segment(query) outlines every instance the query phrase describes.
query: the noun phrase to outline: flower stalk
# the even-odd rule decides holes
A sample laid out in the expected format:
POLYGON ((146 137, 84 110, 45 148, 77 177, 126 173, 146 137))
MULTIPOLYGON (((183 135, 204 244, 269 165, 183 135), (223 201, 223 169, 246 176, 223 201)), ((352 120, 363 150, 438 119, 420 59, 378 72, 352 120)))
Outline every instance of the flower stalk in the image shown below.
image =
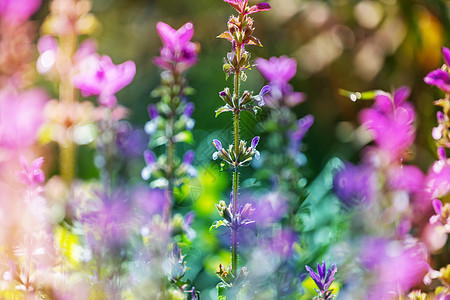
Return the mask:
POLYGON ((256 12, 269 10, 270 6, 266 3, 260 3, 250 7, 247 0, 224 0, 240 13, 237 17, 231 16, 228 22, 228 29, 217 37, 226 39, 232 43, 232 50, 224 61, 223 69, 227 77, 234 75, 234 89, 232 95, 228 87, 218 94, 226 104, 216 110, 216 117, 224 112, 232 112, 234 128, 233 133, 233 144, 226 149, 222 148, 220 141, 214 139, 213 143, 217 150, 213 155, 213 160, 219 157, 224 161, 221 165, 233 171, 231 204, 227 208, 224 202, 217 206, 219 213, 225 220, 217 221, 210 227, 228 226, 231 231, 231 267, 229 272, 220 266, 217 273, 223 282, 218 285, 219 295, 228 288, 234 288, 233 294, 239 293, 239 288, 243 286, 247 272, 245 267, 239 271, 238 264, 238 231, 240 227, 254 223, 250 220, 241 224, 242 215, 252 212, 250 204, 246 204, 243 209, 240 209, 238 198, 239 192, 239 168, 248 165, 254 157, 259 159, 259 153, 255 148, 259 141, 259 137, 254 138, 249 148, 244 141, 240 140, 240 111, 248 111, 256 114, 264 103, 262 97, 271 89, 266 85, 257 96, 246 90, 241 95, 240 86, 240 81, 246 79, 245 70, 250 69, 250 54, 245 49, 245 45, 255 45, 262 46, 258 39, 252 35, 254 30, 253 20, 249 15, 256 12))

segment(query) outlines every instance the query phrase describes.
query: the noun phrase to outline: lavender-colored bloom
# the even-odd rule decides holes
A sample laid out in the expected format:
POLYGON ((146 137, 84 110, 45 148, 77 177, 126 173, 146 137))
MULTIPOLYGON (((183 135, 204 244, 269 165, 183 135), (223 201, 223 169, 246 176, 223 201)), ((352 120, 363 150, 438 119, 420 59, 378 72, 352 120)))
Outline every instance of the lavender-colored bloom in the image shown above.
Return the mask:
POLYGON ((154 171, 158 167, 156 161, 156 155, 150 150, 145 150, 144 153, 144 159, 146 163, 146 166, 142 169, 141 174, 142 179, 146 180, 150 179, 151 175, 154 171))
POLYGON ((373 171, 370 167, 364 165, 356 166, 349 163, 346 163, 344 167, 335 174, 333 181, 333 191, 346 208, 351 208, 362 203, 367 203, 371 201, 375 192, 376 185, 375 179, 375 175, 373 171))
POLYGON ((44 172, 40 169, 44 161, 44 157, 40 157, 31 162, 30 166, 24 156, 20 156, 20 161, 22 165, 23 169, 16 174, 21 182, 32 187, 40 185, 45 181, 45 177, 44 172))
POLYGON ((78 73, 72 77, 72 81, 75 87, 81 90, 82 96, 87 97, 93 95, 99 96, 98 100, 100 104, 109 107, 114 107, 117 103, 116 93, 130 83, 134 78, 136 71, 136 67, 134 61, 127 61, 119 65, 114 65, 110 57, 108 56, 91 55, 80 63, 80 69, 78 73))
POLYGON ((308 131, 314 122, 314 117, 311 115, 306 115, 306 116, 302 118, 297 121, 297 129, 290 135, 293 140, 298 143, 302 143, 301 142, 308 131))
POLYGON ((253 99, 257 101, 259 107, 260 106, 264 106, 265 102, 264 101, 264 96, 268 93, 270 92, 271 88, 269 85, 265 85, 261 90, 259 94, 253 97, 253 99))
POLYGON ((147 144, 147 137, 144 131, 138 129, 134 130, 128 122, 120 122, 117 131, 117 138, 116 142, 119 149, 125 156, 129 157, 133 157, 141 155, 145 149, 147 144))
POLYGON ((294 253, 294 247, 293 249, 294 244, 298 239, 297 234, 291 230, 280 230, 273 235, 269 242, 269 246, 272 251, 278 255, 283 258, 287 258, 291 257, 294 253))
POLYGON ((147 108, 148 109, 148 113, 150 118, 150 120, 154 120, 155 119, 159 116, 158 111, 155 105, 153 104, 149 104, 147 108))
POLYGON ((190 41, 194 33, 194 28, 192 23, 187 23, 177 30, 174 29, 166 23, 158 22, 156 26, 159 35, 163 44, 163 48, 160 51, 160 57, 156 57, 152 60, 156 65, 166 70, 171 70, 177 72, 183 72, 197 62, 198 46, 190 41))
POLYGON ((195 152, 194 150, 190 150, 186 152, 183 158, 183 163, 188 164, 192 164, 193 160, 194 161, 195 156, 195 152))
POLYGON ((219 157, 218 156, 222 150, 222 145, 220 141, 216 139, 213 139, 213 143, 217 150, 217 151, 213 153, 213 160, 215 160, 219 157))
POLYGON ((251 146, 254 150, 259 142, 260 138, 261 137, 257 136, 253 138, 251 144, 251 146))
POLYGON ((442 90, 447 93, 450 93, 450 78, 448 70, 450 61, 450 51, 447 47, 442 47, 442 52, 444 59, 445 62, 447 66, 447 69, 437 69, 433 71, 430 72, 424 79, 425 83, 436 86, 442 90))
POLYGON ((14 24, 20 24, 24 22, 32 15, 38 10, 41 5, 41 0, 0 0, 0 14, 2 18, 9 23, 14 24))
POLYGON ((317 293, 320 298, 325 300, 332 299, 333 295, 332 294, 332 290, 329 289, 331 285, 334 280, 334 276, 337 271, 337 267, 333 262, 331 268, 327 269, 324 260, 320 266, 319 262, 317 265, 318 273, 315 273, 310 267, 306 265, 305 267, 311 277, 315 283, 318 288, 317 293))
POLYGON ((188 118, 190 118, 191 117, 195 107, 193 103, 192 102, 188 102, 186 105, 185 109, 184 110, 183 115, 187 117, 188 118))

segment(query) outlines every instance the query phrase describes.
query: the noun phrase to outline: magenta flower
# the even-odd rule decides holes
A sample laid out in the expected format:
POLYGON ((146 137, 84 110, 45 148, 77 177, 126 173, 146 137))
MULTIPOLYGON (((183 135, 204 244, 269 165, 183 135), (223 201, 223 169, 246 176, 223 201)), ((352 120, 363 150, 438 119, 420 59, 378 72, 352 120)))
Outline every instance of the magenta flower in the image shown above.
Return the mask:
POLYGON ((445 67, 438 69, 435 70, 429 73, 424 79, 425 83, 436 86, 442 90, 447 93, 450 93, 450 79, 449 72, 448 68, 450 67, 450 51, 447 47, 442 47, 442 51, 443 57, 446 65, 446 69, 445 67))
POLYGON ((225 2, 229 4, 239 12, 239 13, 244 15, 249 14, 255 13, 261 11, 266 11, 270 9, 271 8, 269 4, 264 2, 256 4, 256 5, 249 7, 247 6, 248 0, 224 0, 225 2))
POLYGON ((136 67, 134 61, 127 61, 119 65, 114 65, 110 57, 95 54, 87 57, 80 64, 80 68, 79 73, 72 78, 73 83, 76 88, 80 89, 83 96, 86 97, 93 95, 99 96, 98 100, 99 104, 112 108, 117 104, 116 93, 130 83, 134 78, 136 71, 136 67))
POLYGON ((450 204, 448 203, 447 202, 444 206, 442 203, 439 199, 433 199, 432 204, 435 213, 436 214, 431 217, 430 216, 429 222, 430 224, 434 224, 439 222, 444 228, 445 232, 450 233, 450 204))
POLYGON ((256 58, 255 62, 258 69, 261 73, 271 84, 276 83, 287 83, 295 76, 297 67, 297 63, 295 59, 289 58, 286 56, 281 56, 280 58, 272 57, 268 60, 261 58, 256 58))
POLYGON ((267 96, 265 101, 268 106, 276 107, 278 103, 283 103, 289 107, 293 107, 304 101, 305 97, 303 93, 298 92, 294 92, 292 87, 288 82, 295 76, 296 72, 297 64, 295 60, 286 56, 281 56, 280 58, 272 57, 268 60, 257 58, 255 61, 258 69, 264 77, 268 80, 271 87, 271 93, 267 96))
POLYGON ((166 23, 158 22, 156 28, 163 44, 163 46, 160 51, 160 57, 156 57, 152 60, 156 65, 163 69, 181 73, 186 70, 197 62, 197 55, 199 48, 196 44, 190 41, 194 33, 194 27, 192 23, 187 23, 177 30, 174 29, 166 23))
POLYGON ((394 92, 394 97, 384 92, 379 92, 375 98, 375 105, 371 108, 362 110, 359 116, 361 122, 372 134, 376 145, 387 153, 393 161, 400 158, 403 153, 409 148, 413 142, 415 137, 415 129, 413 125, 415 118, 415 112, 411 105, 405 101, 409 93, 409 89, 403 87, 394 92))
POLYGON ((0 13, 1 17, 9 23, 15 24, 19 24, 25 21, 38 10, 41 5, 41 0, 0 0, 0 13))
POLYGON ((418 167, 410 165, 397 165, 388 169, 388 182, 391 189, 396 190, 404 190, 409 192, 416 193, 422 191, 425 178, 425 176, 421 170, 418 167))
POLYGON ((440 198, 450 193, 450 159, 440 159, 433 164, 428 171, 425 181, 425 191, 430 199, 440 198))
POLYGON ((22 165, 23 169, 19 172, 17 172, 18 179, 23 183, 31 187, 35 187, 41 185, 45 181, 45 177, 44 172, 40 169, 44 161, 44 157, 40 157, 36 159, 29 165, 25 157, 20 156, 20 161, 22 165))
POLYGON ((37 89, 33 89, 17 93, 7 92, 0 93, 0 146, 9 149, 15 149, 24 148, 34 144, 37 138, 38 129, 43 122, 43 110, 48 97, 44 91, 37 89))

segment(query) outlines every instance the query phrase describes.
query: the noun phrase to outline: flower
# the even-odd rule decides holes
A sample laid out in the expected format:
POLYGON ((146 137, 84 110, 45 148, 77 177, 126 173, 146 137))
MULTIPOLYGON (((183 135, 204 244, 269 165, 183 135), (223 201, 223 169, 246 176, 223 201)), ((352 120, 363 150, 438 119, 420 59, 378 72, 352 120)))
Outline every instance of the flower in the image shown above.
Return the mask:
POLYGON ((117 103, 116 93, 130 83, 134 78, 136 71, 136 67, 134 61, 127 61, 119 65, 114 65, 110 57, 108 56, 100 56, 97 54, 90 55, 81 62, 79 68, 79 72, 73 76, 72 81, 75 87, 81 90, 82 96, 87 97, 93 95, 99 96, 98 100, 100 104, 110 108, 114 107, 117 103))
POLYGON ((271 8, 269 4, 264 2, 256 4, 256 5, 249 7, 247 6, 248 0, 224 0, 225 2, 229 4, 234 8, 241 14, 245 15, 255 13, 261 11, 266 11, 270 9, 271 8))
POLYGON ((30 165, 28 163, 25 157, 20 156, 20 161, 22 165, 23 169, 17 173, 18 179, 23 183, 32 187, 35 187, 40 185, 45 181, 45 177, 44 172, 40 169, 44 161, 44 157, 40 157, 32 161, 30 165))
POLYGON ((160 57, 156 57, 152 60, 157 66, 163 68, 161 69, 170 70, 180 73, 186 70, 197 62, 197 56, 199 49, 198 45, 190 41, 194 33, 194 28, 193 24, 189 22, 185 24, 177 30, 174 29, 169 25, 163 22, 158 22, 156 26, 159 35, 163 44, 163 46, 160 51, 160 57))
POLYGON ((450 204, 448 203, 447 202, 444 206, 442 203, 439 199, 433 199, 432 201, 432 205, 434 210, 436 214, 431 217, 430 216, 429 222, 430 224, 441 223, 443 226, 446 233, 450 233, 450 204))
POLYGON ((41 0, 0 0, 0 14, 3 19, 10 23, 15 24, 20 24, 24 22, 32 15, 38 10, 41 5, 41 0))
POLYGON ((253 97, 253 99, 257 101, 259 107, 264 106, 264 95, 265 95, 270 92, 271 88, 269 85, 264 85, 259 94, 253 97))
POLYGON ((158 169, 158 166, 156 160, 156 155, 150 150, 145 150, 144 153, 144 159, 146 163, 146 165, 142 170, 141 175, 142 179, 146 180, 150 179, 151 174, 156 170, 158 169))
POLYGON ((413 125, 415 118, 415 112, 413 108, 410 104, 405 102, 406 98, 409 94, 408 90, 403 87, 396 91, 393 96, 384 92, 378 92, 375 98, 375 105, 371 108, 362 110, 359 116, 360 121, 372 134, 376 145, 388 155, 392 161, 399 160, 413 142, 415 137, 415 129, 413 125))
POLYGON ((373 199, 376 187, 375 174, 371 167, 364 165, 356 166, 350 163, 346 163, 343 168, 338 171, 334 176, 333 181, 333 191, 345 207, 351 208, 362 203, 368 203, 373 199))
POLYGON ((324 299, 325 300, 333 298, 332 292, 329 288, 334 280, 334 274, 336 273, 337 269, 336 265, 333 263, 329 269, 327 269, 324 260, 320 266, 319 262, 317 265, 318 273, 315 273, 310 267, 306 265, 305 267, 311 277, 315 283, 319 290, 316 290, 320 299, 324 299))
POLYGON ((283 104, 289 107, 293 107, 304 101, 305 97, 303 93, 298 92, 294 92, 292 87, 288 82, 295 76, 296 72, 297 64, 295 60, 286 56, 281 56, 280 58, 272 57, 268 60, 261 58, 257 58, 255 61, 258 69, 264 77, 268 80, 271 87, 271 93, 266 98, 266 103, 270 106, 275 107, 279 104, 283 104))
POLYGON ((15 149, 27 147, 31 145, 36 141, 39 128, 43 122, 43 113, 45 104, 48 98, 47 94, 43 91, 38 89, 32 89, 16 93, 6 92, 0 93, 0 146, 9 149, 15 149))
POLYGON ((442 47, 442 53, 444 58, 445 64, 442 68, 434 70, 427 74, 427 75, 424 79, 425 83, 436 86, 442 90, 447 93, 450 93, 450 79, 449 72, 448 68, 450 67, 450 51, 447 47, 442 47))

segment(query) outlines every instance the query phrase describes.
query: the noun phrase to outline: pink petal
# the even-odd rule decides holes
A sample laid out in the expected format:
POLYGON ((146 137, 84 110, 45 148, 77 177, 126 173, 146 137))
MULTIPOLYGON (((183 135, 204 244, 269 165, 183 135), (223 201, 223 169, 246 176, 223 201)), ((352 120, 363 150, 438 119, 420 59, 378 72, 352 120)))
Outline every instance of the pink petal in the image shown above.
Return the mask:
POLYGON ((450 67, 450 50, 446 47, 442 47, 442 52, 444 60, 446 64, 446 65, 450 67))
POLYGON ((411 92, 410 88, 406 86, 402 86, 395 91, 394 96, 394 102, 396 107, 400 106, 402 103, 406 101, 406 100, 409 96, 411 92))
POLYGON ((163 22, 158 22, 156 26, 159 35, 163 44, 170 47, 174 47, 176 32, 178 32, 169 25, 163 22))
POLYGON ((176 33, 178 37, 178 43, 182 45, 183 45, 190 41, 193 36, 194 32, 194 27, 192 23, 190 22, 188 22, 178 29, 176 33))
POLYGON ((441 215, 442 210, 443 206, 442 202, 438 199, 434 199, 433 198, 432 203, 433 208, 437 215, 441 215))

